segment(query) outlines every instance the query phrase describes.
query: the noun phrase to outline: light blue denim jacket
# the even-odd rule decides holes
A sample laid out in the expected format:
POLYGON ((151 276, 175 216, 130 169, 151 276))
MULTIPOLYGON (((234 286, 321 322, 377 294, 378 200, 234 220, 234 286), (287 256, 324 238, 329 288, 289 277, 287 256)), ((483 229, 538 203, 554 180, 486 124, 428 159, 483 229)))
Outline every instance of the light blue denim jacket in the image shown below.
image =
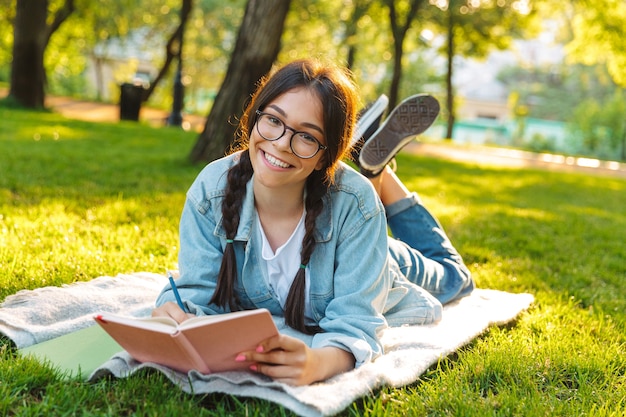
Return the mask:
MULTIPOLYGON (((268 281, 266 268, 262 268, 261 245, 251 179, 247 185, 247 192, 241 211, 239 228, 234 239, 238 273, 235 289, 240 304, 244 309, 266 308, 273 314, 280 331, 300 338, 313 348, 333 346, 352 352, 358 366, 371 360, 383 352, 379 337, 382 330, 388 326, 385 313, 393 311, 393 317, 386 317, 399 323, 418 324, 436 321, 441 317, 441 305, 425 291, 403 279, 395 263, 390 261, 385 210, 369 181, 348 166, 342 163, 337 171, 335 182, 324 199, 324 207, 316 222, 316 246, 308 266, 310 274, 310 299, 315 320, 324 331, 309 337, 284 326, 284 312, 268 281)), ((236 161, 237 153, 213 162, 206 166, 189 189, 180 222, 179 278, 177 284, 181 297, 189 310, 197 314, 217 314, 228 311, 208 303, 215 289, 227 237, 222 226, 222 203, 225 193, 227 171, 236 161)), ((157 306, 175 299, 168 284, 156 300, 157 306)))

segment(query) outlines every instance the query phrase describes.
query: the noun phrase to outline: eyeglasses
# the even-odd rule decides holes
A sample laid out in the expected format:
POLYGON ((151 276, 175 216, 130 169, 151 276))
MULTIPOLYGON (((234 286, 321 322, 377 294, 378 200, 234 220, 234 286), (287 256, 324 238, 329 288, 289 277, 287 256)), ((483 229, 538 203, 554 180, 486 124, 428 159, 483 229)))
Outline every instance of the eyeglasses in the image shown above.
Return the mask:
POLYGON ((283 137, 287 130, 293 131, 290 141, 290 147, 293 153, 300 158, 305 159, 313 158, 320 150, 326 150, 328 147, 320 143, 315 137, 308 133, 297 131, 290 127, 286 126, 284 122, 279 118, 271 114, 262 112, 258 110, 256 112, 257 116, 256 125, 257 131, 263 139, 270 141, 274 141, 283 137))

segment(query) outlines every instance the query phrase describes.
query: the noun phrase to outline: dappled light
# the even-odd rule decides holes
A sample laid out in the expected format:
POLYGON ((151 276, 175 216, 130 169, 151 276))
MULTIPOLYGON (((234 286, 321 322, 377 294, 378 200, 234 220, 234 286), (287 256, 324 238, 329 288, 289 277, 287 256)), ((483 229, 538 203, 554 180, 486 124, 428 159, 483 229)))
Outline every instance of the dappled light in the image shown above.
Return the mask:
MULTIPOLYGON (((357 112, 384 94, 391 98, 383 120, 402 99, 421 92, 437 98, 441 110, 433 125, 396 155, 398 177, 417 194, 440 223, 480 289, 532 294, 536 302, 511 323, 491 326, 484 334, 442 358, 411 384, 380 388, 347 406, 340 416, 484 415, 621 415, 626 408, 626 127, 626 2, 619 0, 575 1, 523 0, 322 0, 318 1, 178 0, 103 0, 99 2, 0 0, 0 301, 23 290, 63 286, 100 277, 144 271, 159 274, 178 269, 179 224, 188 189, 205 165, 223 156, 235 138, 237 125, 260 80, 273 66, 312 56, 347 67, 359 92, 357 112)), ((265 400, 218 394, 202 395, 184 393, 160 373, 141 372, 131 377, 87 383, 77 379, 68 380, 48 366, 20 356, 0 334, 0 415, 290 415, 292 411, 265 400)), ((218 234, 216 220, 231 221, 216 211, 199 233, 218 234)), ((218 210, 209 202, 201 201, 198 210, 218 210)), ((349 233, 339 249, 354 244, 349 233)), ((290 165, 275 159, 273 167, 290 165)))

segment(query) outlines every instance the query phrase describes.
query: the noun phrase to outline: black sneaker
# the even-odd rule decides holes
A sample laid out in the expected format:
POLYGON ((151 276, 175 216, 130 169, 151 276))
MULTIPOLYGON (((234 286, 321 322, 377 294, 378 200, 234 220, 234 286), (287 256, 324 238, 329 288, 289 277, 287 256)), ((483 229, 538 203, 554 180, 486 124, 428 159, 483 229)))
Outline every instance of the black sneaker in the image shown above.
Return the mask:
POLYGON ((357 122, 350 143, 350 159, 354 162, 358 164, 360 151, 363 145, 379 127, 382 119, 382 116, 388 105, 389 100, 387 96, 383 94, 375 101, 367 104, 359 113, 357 117, 357 122))
POLYGON ((362 174, 368 177, 373 177, 379 174, 398 152, 416 136, 422 133, 430 127, 437 117, 440 109, 439 103, 434 97, 424 94, 417 94, 406 99, 394 109, 380 127, 362 147, 359 157, 359 165, 362 174))

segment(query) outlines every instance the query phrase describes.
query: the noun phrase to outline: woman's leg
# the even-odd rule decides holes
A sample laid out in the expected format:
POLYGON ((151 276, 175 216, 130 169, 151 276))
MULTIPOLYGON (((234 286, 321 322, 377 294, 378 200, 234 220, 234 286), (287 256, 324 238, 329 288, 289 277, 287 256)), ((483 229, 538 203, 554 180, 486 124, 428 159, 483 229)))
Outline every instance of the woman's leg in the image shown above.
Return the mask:
POLYGON ((406 187, 389 166, 386 166, 380 174, 370 179, 370 180, 384 205, 389 206, 401 200, 411 196, 412 194, 406 187))
POLYGON ((446 303, 469 294, 475 287, 470 273, 459 254, 453 246, 439 223, 423 205, 417 194, 410 192, 390 168, 386 167, 378 176, 370 179, 386 208, 388 223, 393 237, 389 241, 390 254, 408 280, 427 290, 441 302, 446 303))

